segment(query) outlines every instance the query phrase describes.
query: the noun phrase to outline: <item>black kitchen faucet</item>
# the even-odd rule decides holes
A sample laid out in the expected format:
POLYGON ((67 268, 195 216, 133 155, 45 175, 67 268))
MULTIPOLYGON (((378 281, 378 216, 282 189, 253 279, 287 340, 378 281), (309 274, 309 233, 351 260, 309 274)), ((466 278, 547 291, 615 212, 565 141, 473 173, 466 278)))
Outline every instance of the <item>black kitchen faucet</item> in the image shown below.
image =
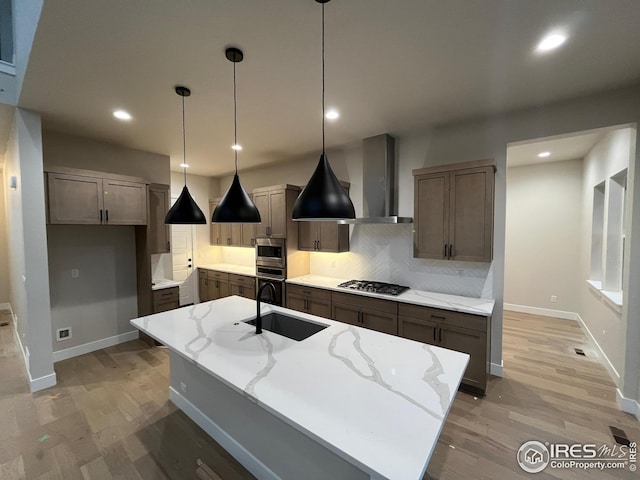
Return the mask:
POLYGON ((260 305, 261 305, 261 299, 262 293, 265 287, 269 287, 275 300, 276 294, 276 290, 274 284, 271 282, 264 282, 259 288, 257 292, 256 299, 257 308, 256 323, 256 334, 262 334, 262 321, 260 305))

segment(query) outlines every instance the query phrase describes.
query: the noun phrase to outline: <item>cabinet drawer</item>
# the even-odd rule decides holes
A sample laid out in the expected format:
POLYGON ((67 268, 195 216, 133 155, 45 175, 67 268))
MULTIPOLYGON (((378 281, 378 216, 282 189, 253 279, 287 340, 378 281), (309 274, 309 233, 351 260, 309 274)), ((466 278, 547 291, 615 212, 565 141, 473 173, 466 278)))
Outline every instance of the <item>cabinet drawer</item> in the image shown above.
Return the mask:
POLYGON ((230 284, 234 284, 241 285, 247 287, 255 286, 255 277, 246 276, 244 275, 233 274, 229 274, 229 280, 230 284))
POLYGON ((208 271, 204 269, 200 268, 198 270, 198 275, 200 279, 203 279, 208 277, 208 271))
POLYGON ((432 322, 437 322, 452 326, 484 332, 488 330, 488 318, 484 316, 456 312, 434 308, 400 303, 398 309, 399 315, 416 319, 420 319, 432 322))
POLYGON ((229 274, 225 272, 221 272, 212 270, 208 270, 208 278, 211 279, 217 280, 219 281, 228 282, 229 278, 229 274))
POLYGON ((154 304, 162 302, 166 302, 179 300, 179 287, 173 287, 169 288, 155 290, 153 292, 153 300, 154 304))
POLYGON ((363 309, 376 311, 393 314, 397 314, 398 310, 398 306, 397 302, 390 300, 378 299, 355 294, 349 294, 336 292, 332 292, 331 302, 357 306, 363 309))
POLYGON ((331 291, 317 288, 297 285, 287 284, 287 292, 297 295, 311 297, 315 299, 322 300, 331 300, 331 291))

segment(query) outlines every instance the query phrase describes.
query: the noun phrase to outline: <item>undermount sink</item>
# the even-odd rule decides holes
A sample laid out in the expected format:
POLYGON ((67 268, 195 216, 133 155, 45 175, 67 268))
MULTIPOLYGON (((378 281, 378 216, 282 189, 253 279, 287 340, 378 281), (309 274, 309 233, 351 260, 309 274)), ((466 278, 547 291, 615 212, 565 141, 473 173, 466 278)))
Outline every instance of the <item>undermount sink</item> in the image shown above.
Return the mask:
MULTIPOLYGON (((262 328, 297 341, 303 340, 328 327, 328 325, 310 322, 294 317, 275 312, 273 312, 262 316, 262 328)), ((256 325, 256 318, 245 322, 251 325, 256 325)))

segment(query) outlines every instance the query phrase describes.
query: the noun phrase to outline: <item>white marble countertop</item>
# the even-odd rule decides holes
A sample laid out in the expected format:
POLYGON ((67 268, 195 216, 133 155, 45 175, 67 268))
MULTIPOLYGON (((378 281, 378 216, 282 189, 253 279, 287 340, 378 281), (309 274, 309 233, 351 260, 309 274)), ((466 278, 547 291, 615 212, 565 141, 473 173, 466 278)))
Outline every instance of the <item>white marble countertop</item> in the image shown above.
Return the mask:
POLYGON ((157 290, 169 288, 174 287, 178 287, 183 284, 181 283, 183 282, 173 280, 163 279, 156 279, 152 281, 152 290, 157 290))
POLYGON ((411 289, 397 296, 367 292, 338 287, 337 285, 351 279, 343 279, 313 275, 307 275, 286 280, 287 283, 333 290, 340 292, 356 294, 365 296, 418 305, 485 316, 491 316, 495 301, 492 299, 486 299, 460 296, 415 290, 411 289))
POLYGON ((214 270, 229 273, 233 273, 242 275, 255 276, 255 266, 249 266, 220 263, 217 264, 212 264, 198 265, 198 269, 199 268, 210 270, 214 270))
POLYGON ((422 479, 469 359, 465 354, 266 304, 262 305, 262 314, 276 310, 329 327, 300 342, 266 331, 261 335, 254 334, 256 328, 243 322, 255 317, 255 301, 232 296, 132 320, 133 325, 192 362, 220 381, 369 474, 383 479, 422 479))

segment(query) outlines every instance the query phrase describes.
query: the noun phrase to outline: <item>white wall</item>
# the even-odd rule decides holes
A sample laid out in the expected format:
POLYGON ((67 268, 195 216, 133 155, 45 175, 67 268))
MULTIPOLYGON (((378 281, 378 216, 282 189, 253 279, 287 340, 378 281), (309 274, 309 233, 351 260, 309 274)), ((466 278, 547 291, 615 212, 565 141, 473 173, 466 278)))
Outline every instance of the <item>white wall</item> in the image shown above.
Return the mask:
POLYGON ((584 282, 579 282, 581 261, 583 192, 582 171, 582 159, 545 163, 507 168, 506 200, 505 281, 504 302, 509 304, 571 312, 579 312, 579 292, 584 282), (551 295, 557 296, 557 303, 551 303, 551 295))
MULTIPOLYGON (((52 320, 49 343, 54 352, 136 330, 127 322, 137 316, 136 285, 135 226, 102 226, 48 225, 49 270, 51 298, 51 314, 52 320), (72 338, 59 342, 55 339, 56 329, 72 326, 72 338), (72 268, 79 269, 79 278, 71 278, 72 268)), ((45 170, 53 165, 141 177, 155 183, 170 184, 169 156, 130 149, 107 143, 70 135, 47 131, 43 135, 44 160, 45 170)))
POLYGON ((8 188, 9 177, 4 174, 3 161, 0 167, 0 303, 9 303, 10 291, 9 285, 10 279, 8 260, 8 241, 6 215, 6 191, 8 188))
POLYGON ((17 176, 17 188, 7 190, 7 211, 10 282, 10 300, 14 313, 17 317, 17 328, 24 349, 32 391, 55 384, 50 337, 51 333, 51 322, 46 240, 42 142, 40 115, 18 108, 15 116, 14 123, 5 158, 6 176, 17 176))

